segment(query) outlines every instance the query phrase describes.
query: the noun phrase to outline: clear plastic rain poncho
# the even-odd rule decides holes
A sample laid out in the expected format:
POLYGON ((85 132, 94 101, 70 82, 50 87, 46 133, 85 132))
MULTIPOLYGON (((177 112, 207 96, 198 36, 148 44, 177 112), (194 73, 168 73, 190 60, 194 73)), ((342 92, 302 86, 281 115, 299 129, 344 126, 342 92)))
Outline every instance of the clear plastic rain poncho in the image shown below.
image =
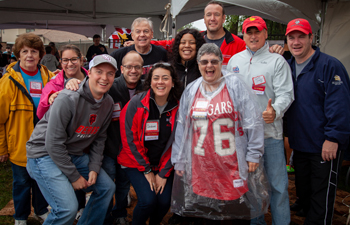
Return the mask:
POLYGON ((236 75, 229 74, 220 78, 213 84, 209 84, 200 78, 188 85, 181 98, 174 143, 172 147, 172 162, 176 169, 172 193, 171 211, 182 216, 199 217, 215 220, 242 219, 251 219, 266 213, 269 205, 268 182, 263 167, 262 156, 264 149, 264 132, 262 116, 254 94, 249 91, 247 87, 236 75), (260 163, 255 172, 248 173, 248 162, 260 163))

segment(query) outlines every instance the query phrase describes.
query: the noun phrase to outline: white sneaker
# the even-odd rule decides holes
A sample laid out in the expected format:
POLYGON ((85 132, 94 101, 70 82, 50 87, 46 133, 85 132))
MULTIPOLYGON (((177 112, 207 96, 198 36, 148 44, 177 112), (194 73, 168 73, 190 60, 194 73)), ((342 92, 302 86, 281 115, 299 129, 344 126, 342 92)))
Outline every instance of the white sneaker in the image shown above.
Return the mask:
POLYGON ((15 225, 27 225, 27 221, 25 220, 15 220, 15 225))
POLYGON ((34 214, 34 218, 40 222, 41 224, 44 223, 44 222, 48 216, 50 212, 50 211, 46 212, 45 214, 39 215, 34 214))
POLYGON ((84 208, 81 208, 77 213, 75 219, 78 220, 81 218, 82 214, 83 214, 84 208))

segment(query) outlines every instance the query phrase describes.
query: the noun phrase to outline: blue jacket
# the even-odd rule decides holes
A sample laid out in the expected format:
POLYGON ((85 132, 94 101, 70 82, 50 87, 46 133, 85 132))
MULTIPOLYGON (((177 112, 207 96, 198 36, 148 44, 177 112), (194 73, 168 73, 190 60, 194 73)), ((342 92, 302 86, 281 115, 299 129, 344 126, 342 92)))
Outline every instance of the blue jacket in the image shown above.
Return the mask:
POLYGON ((349 138, 350 132, 350 83, 348 75, 343 65, 335 58, 321 52, 318 47, 313 47, 315 52, 311 60, 305 67, 296 80, 295 59, 293 56, 288 62, 291 66, 294 85, 295 100, 292 104, 287 113, 289 142, 291 148, 299 151, 313 153, 321 153, 323 144, 325 140, 336 142, 340 145, 346 144, 349 138))

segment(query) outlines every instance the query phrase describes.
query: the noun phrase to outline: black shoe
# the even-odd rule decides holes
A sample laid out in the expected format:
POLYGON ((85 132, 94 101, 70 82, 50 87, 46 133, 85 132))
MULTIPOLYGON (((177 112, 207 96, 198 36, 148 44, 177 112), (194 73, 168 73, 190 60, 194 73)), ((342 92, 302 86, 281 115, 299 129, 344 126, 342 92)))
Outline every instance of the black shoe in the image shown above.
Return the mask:
POLYGON ((298 203, 298 199, 295 203, 290 206, 290 210, 292 211, 296 211, 297 212, 301 210, 302 208, 302 206, 298 203))
POLYGON ((181 223, 183 219, 184 218, 174 213, 172 217, 168 220, 168 225, 177 225, 181 223))
POLYGON ((295 215, 301 217, 306 217, 307 214, 303 211, 305 210, 303 209, 299 210, 295 215))

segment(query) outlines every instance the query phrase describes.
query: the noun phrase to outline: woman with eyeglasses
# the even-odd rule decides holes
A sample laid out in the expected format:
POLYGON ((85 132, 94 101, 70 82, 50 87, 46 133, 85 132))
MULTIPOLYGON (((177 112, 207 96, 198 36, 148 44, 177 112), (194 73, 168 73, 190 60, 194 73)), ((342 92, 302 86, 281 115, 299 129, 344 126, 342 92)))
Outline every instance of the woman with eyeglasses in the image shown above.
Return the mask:
POLYGON ((181 92, 181 84, 178 79, 174 68, 168 63, 158 63, 153 65, 144 83, 144 91, 134 96, 121 111, 120 120, 120 127, 122 143, 122 148, 118 158, 118 163, 122 166, 135 190, 138 200, 136 207, 134 208, 132 225, 144 225, 149 217, 150 219, 150 224, 159 224, 167 212, 170 206, 172 185, 173 181, 173 167, 170 161, 172 140, 171 135, 174 130, 175 120, 178 107, 178 102, 181 92))
POLYGON ((65 81, 70 78, 75 78, 81 81, 86 77, 88 73, 86 69, 82 67, 83 65, 83 59, 80 50, 77 46, 73 45, 66 45, 62 47, 60 53, 60 62, 62 66, 62 70, 43 88, 42 93, 37 111, 37 115, 40 120, 47 111, 52 103, 59 93, 64 87, 65 81))
POLYGON ((175 174, 172 201, 172 211, 182 216, 205 218, 205 224, 220 224, 220 220, 233 220, 231 224, 250 224, 251 217, 263 214, 267 208, 264 204, 268 200, 267 190, 263 184, 267 183, 266 177, 262 176, 260 170, 252 176, 266 182, 262 184, 253 182, 252 186, 248 175, 257 170, 263 151, 264 136, 262 119, 257 106, 252 100, 254 96, 237 76, 233 74, 223 76, 222 69, 223 56, 219 48, 214 43, 205 44, 198 50, 197 59, 199 70, 202 76, 187 86, 181 97, 174 143, 171 159, 175 169, 175 174))

